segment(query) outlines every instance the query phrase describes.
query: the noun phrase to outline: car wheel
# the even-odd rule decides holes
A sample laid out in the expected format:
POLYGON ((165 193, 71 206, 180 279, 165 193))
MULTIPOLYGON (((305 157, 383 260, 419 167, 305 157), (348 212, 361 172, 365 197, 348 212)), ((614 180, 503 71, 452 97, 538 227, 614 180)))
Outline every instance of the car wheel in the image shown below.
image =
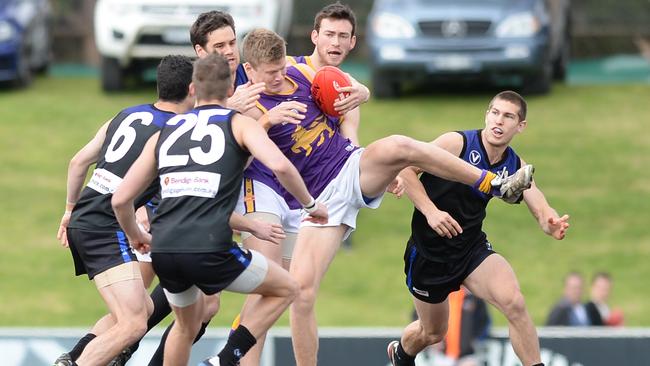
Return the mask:
POLYGON ((525 79, 524 85, 522 87, 522 93, 527 94, 546 94, 550 92, 552 84, 553 66, 551 62, 547 62, 542 69, 538 71, 538 73, 532 75, 525 79))
POLYGON ((382 99, 388 99, 395 98, 399 96, 400 86, 398 82, 386 77, 381 73, 373 70, 372 75, 372 94, 375 98, 382 99))
POLYGON ((125 77, 124 72, 119 63, 117 59, 108 57, 103 57, 101 64, 101 81, 102 89, 107 92, 118 91, 122 90, 124 87, 124 79, 125 77))
POLYGON ((571 46, 570 44, 571 40, 568 33, 562 41, 563 43, 560 50, 559 54, 557 58, 554 62, 553 69, 553 78, 557 80, 565 80, 567 75, 569 60, 570 60, 571 46))
POLYGON ((17 73, 16 78, 14 81, 14 85, 21 88, 29 86, 32 82, 33 78, 30 62, 30 50, 27 44, 23 43, 17 62, 17 73))

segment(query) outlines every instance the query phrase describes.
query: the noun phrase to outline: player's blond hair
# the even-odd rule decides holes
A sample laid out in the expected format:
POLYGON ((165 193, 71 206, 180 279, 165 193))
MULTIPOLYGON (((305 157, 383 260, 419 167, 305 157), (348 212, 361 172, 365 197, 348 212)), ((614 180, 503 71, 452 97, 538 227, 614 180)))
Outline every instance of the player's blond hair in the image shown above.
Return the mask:
POLYGON ((286 53, 286 44, 284 39, 276 33, 267 29, 259 28, 253 30, 246 35, 243 42, 243 52, 244 60, 256 68, 263 63, 275 63, 285 59, 286 53))

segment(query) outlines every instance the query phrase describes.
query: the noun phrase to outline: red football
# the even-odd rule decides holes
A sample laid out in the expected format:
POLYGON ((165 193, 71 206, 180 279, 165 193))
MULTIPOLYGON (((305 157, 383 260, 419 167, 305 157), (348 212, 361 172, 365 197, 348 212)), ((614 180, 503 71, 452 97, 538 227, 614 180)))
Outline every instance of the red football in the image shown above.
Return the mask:
POLYGON ((346 74, 336 67, 332 66, 325 66, 318 70, 314 77, 312 84, 311 91, 313 99, 322 111, 326 114, 333 117, 340 117, 339 113, 334 108, 333 104, 338 99, 346 96, 350 93, 338 93, 335 86, 342 87, 351 86, 351 82, 346 74))

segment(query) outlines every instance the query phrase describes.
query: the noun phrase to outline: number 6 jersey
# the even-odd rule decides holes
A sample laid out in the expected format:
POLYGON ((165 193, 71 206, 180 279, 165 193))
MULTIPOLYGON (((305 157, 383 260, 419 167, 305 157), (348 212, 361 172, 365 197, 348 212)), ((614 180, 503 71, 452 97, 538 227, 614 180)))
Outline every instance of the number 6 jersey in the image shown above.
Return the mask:
MULTIPOLYGON (((111 204, 112 193, 116 190, 128 170, 141 153, 147 141, 157 132, 161 130, 167 120, 175 115, 175 113, 160 110, 150 103, 127 108, 118 113, 109 123, 104 141, 94 171, 74 208, 69 226, 71 228, 98 231, 112 231, 121 229, 114 214, 111 204)), ((156 191, 158 186, 156 181, 142 196, 135 200, 136 207, 145 204, 147 197, 151 197, 156 191)))

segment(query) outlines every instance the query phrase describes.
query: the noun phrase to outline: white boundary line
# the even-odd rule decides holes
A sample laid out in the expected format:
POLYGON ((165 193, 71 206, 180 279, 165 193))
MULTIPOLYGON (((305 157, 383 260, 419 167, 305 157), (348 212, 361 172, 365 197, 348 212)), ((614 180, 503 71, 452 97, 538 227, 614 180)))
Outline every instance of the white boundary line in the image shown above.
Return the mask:
MULTIPOLYGON (((543 338, 650 338, 650 328, 612 327, 537 327, 538 335, 543 338)), ((319 332, 319 338, 386 338, 397 337, 402 333, 402 328, 396 327, 320 327, 319 332)), ((89 328, 54 328, 20 327, 0 327, 0 337, 80 337, 87 333, 89 328)), ((231 329, 227 328, 208 328, 206 335, 216 337, 226 337, 231 329)), ((290 328, 286 327, 271 328, 270 335, 284 337, 290 337, 290 328)), ((509 329, 501 327, 491 329, 490 335, 498 337, 507 337, 509 329)), ((165 328, 160 326, 153 329, 148 335, 153 336, 161 336, 165 328)))

